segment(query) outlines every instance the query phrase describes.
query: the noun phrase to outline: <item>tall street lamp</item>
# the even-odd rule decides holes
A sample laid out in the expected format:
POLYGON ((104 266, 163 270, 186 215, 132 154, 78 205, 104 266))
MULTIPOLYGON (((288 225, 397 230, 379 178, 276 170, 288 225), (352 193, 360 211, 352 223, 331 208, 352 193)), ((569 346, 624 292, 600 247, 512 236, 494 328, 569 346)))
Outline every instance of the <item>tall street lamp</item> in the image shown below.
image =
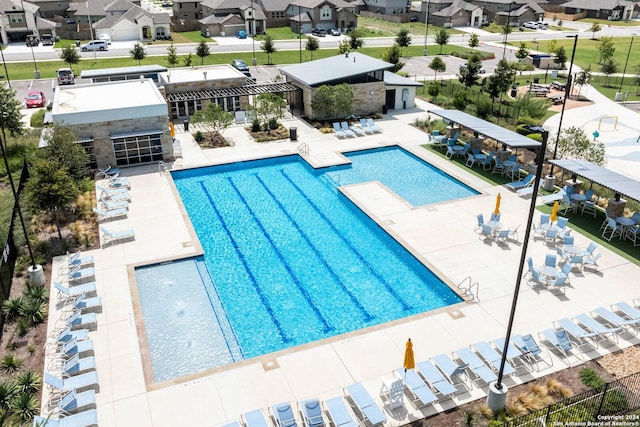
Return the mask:
POLYGON ((298 14, 299 24, 299 63, 302 63, 302 21, 301 10, 301 6, 302 5, 298 4, 299 16, 298 14))
MULTIPOLYGON (((559 120, 559 125, 554 148, 553 155, 553 159, 556 159, 557 152, 560 136, 562 125, 563 117, 566 105, 567 99, 573 83, 572 71, 578 38, 578 34, 565 36, 568 38, 574 38, 574 42, 572 54, 566 83, 561 112, 559 120)), ((550 176, 553 176, 554 166, 552 163, 551 167, 550 176)))
POLYGON ((627 57, 625 63, 625 65, 623 71, 622 79, 620 85, 619 91, 617 92, 622 92, 623 82, 624 82, 624 78, 626 71, 633 43, 635 35, 637 34, 633 33, 630 35, 632 35, 627 57))
POLYGON ((251 0, 251 29, 250 33, 252 37, 252 65, 255 66, 257 64, 255 52, 255 35, 256 37, 255 28, 255 11, 253 7, 253 0, 251 0))
POLYGON ((428 30, 429 12, 430 4, 430 0, 428 0, 425 18, 425 34, 424 43, 423 56, 427 56, 427 44, 428 30))
MULTIPOLYGON (((33 43, 29 43, 32 55, 33 62, 34 66, 34 75, 35 79, 39 79, 40 77, 40 73, 38 70, 37 66, 34 52, 33 47, 33 43)), ((24 7, 24 2, 21 0, 21 4, 23 13, 24 14, 25 26, 27 26, 27 30, 28 30, 27 17, 27 13, 24 7)))
POLYGON ((506 51, 506 47, 508 35, 510 31, 510 20, 511 12, 514 3, 513 2, 509 4, 509 9, 507 21, 504 28, 504 32, 503 51, 503 55, 502 59, 505 59, 506 51))
MULTIPOLYGON (((3 52, 3 50, 4 49, 0 48, 0 54, 2 58, 2 61, 4 68, 7 81, 8 87, 11 88, 11 84, 7 68, 6 63, 3 52)), ((2 32, 2 27, 0 27, 0 35, 2 32)), ((4 40, 1 41, 4 43, 4 40)))

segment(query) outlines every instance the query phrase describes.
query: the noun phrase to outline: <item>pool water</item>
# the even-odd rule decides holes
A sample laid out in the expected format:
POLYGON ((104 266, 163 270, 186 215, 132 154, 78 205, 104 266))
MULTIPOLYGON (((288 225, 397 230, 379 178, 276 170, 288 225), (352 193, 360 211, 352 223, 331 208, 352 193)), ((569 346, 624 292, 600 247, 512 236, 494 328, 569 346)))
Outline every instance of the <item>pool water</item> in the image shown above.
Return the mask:
MULTIPOLYGON (((148 287, 148 291, 140 291, 149 344, 156 378, 170 378, 307 343, 431 310, 462 301, 456 294, 338 191, 336 186, 366 181, 379 180, 415 205, 466 197, 476 192, 399 148, 386 148, 348 154, 352 165, 315 170, 297 156, 291 156, 174 172, 174 181, 204 250, 204 259, 210 278, 192 287, 183 283, 188 275, 176 267, 175 284, 163 285, 163 277, 174 274, 172 263, 151 274, 158 275, 150 284, 136 273, 139 287, 148 287), (183 306, 188 318, 199 317, 192 327, 187 326, 167 340, 168 346, 155 344, 157 333, 162 338, 173 330, 165 320, 176 300, 192 300, 183 306), (176 368, 177 348, 188 352, 200 339, 212 348, 202 350, 203 360, 188 366, 176 368), (155 357, 175 359, 169 363, 155 363, 155 357), (150 319, 147 312, 168 313, 150 319), (146 308, 147 301, 153 299, 154 308, 146 308), (223 328, 211 326, 222 319, 223 328), (171 372, 160 372, 168 366, 171 372), (149 326, 155 320, 159 326, 149 326)), ((187 358, 200 359, 200 352, 193 352, 187 358)))

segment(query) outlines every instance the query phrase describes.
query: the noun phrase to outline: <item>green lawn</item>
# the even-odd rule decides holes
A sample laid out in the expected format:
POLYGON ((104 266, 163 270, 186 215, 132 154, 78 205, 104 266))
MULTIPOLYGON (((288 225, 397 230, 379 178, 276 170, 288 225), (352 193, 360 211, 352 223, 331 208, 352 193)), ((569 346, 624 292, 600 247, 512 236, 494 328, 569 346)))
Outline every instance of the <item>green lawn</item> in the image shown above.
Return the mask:
POLYGON ((602 19, 592 18, 584 18, 576 21, 576 22, 587 23, 591 24, 591 23, 595 22, 599 23, 602 27, 607 27, 608 25, 615 26, 638 26, 638 22, 634 21, 611 21, 602 19))
MULTIPOLYGON (((266 31, 267 35, 271 36, 272 40, 285 40, 298 39, 298 33, 292 31, 290 27, 276 27, 274 28, 268 28, 266 31)), ((264 35, 257 35, 255 38, 256 41, 263 41, 266 36, 264 35)), ((303 35, 303 38, 308 38, 307 36, 303 35)))
MULTIPOLYGON (((425 31, 425 27, 424 23, 418 22, 411 22, 400 24, 375 18, 364 17, 360 16, 358 19, 358 28, 366 34, 371 34, 366 37, 395 37, 401 28, 406 28, 412 36, 424 36, 425 31)), ((428 33, 433 36, 440 28, 429 24, 428 33)), ((447 28, 448 34, 466 34, 463 32, 453 28, 447 28)))

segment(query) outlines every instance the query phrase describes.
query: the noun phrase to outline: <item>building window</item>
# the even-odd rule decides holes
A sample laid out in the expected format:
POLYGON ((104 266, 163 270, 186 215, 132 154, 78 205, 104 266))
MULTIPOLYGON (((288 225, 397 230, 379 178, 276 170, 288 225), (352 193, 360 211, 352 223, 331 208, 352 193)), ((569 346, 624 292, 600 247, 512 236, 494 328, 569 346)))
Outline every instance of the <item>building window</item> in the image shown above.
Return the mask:
POLYGON ((161 134, 152 134, 148 135, 143 135, 120 137, 112 138, 112 142, 117 165, 122 166, 148 163, 163 160, 162 146, 161 141, 161 134))
POLYGON ((324 20, 328 20, 331 19, 331 8, 329 5, 325 5, 321 8, 320 13, 320 19, 324 20))
POLYGON ((91 137, 81 137, 78 142, 82 147, 89 157, 89 161, 88 166, 92 169, 97 168, 97 164, 95 155, 94 150, 94 139, 91 137))
POLYGON ((10 19, 11 23, 24 23, 24 20, 22 15, 10 15, 10 19))

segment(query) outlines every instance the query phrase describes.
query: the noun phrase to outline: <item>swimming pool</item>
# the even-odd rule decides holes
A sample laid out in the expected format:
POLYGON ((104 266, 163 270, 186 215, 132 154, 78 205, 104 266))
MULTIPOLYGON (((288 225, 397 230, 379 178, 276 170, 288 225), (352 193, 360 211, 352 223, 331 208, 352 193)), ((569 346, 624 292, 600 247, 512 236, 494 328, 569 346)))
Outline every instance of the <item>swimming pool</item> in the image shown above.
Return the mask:
MULTIPOLYGON (((434 203, 473 195, 477 192, 399 148, 393 147, 346 154, 353 164, 315 170, 296 155, 174 172, 172 176, 204 251, 204 259, 210 278, 192 290, 180 283, 187 273, 179 273, 172 288, 177 294, 159 298, 168 303, 193 291, 199 310, 209 311, 202 328, 184 328, 183 334, 207 335, 206 330, 219 319, 229 325, 212 334, 223 337, 203 362, 178 369, 172 365, 173 373, 156 372, 156 366, 172 366, 153 361, 155 380, 174 377, 225 364, 240 358, 249 358, 371 326, 456 303, 462 301, 448 286, 417 260, 337 190, 337 186, 366 181, 378 180, 414 204, 434 203)), ((169 334, 162 315, 157 317, 160 325, 151 327, 146 312, 170 312, 159 305, 151 310, 145 308, 145 300, 154 298, 154 285, 137 274, 138 287, 148 287, 151 291, 140 291, 151 357, 167 357, 166 350, 154 351, 155 333, 169 334)), ((172 268, 168 266, 165 271, 159 271, 155 283, 172 268)), ((168 357, 179 359, 175 351, 169 351, 168 357)))

